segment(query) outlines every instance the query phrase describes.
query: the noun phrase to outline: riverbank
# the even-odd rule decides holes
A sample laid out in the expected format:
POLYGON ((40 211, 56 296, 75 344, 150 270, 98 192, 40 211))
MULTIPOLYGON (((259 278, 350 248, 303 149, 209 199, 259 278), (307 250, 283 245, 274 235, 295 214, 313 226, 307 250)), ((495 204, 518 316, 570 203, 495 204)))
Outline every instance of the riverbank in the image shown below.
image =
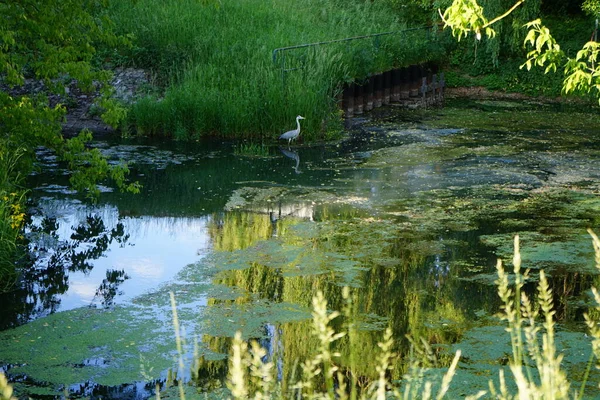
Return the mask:
MULTIPOLYGON (((68 137, 76 136, 83 129, 91 130, 95 138, 101 138, 105 136, 124 133, 128 135, 128 129, 135 130, 135 127, 122 126, 120 132, 102 121, 95 109, 94 101, 98 94, 72 96, 70 98, 75 100, 67 107, 67 112, 63 126, 63 134, 68 137)), ((597 108, 596 104, 588 99, 572 96, 565 97, 533 96, 522 93, 518 93, 490 90, 482 86, 471 86, 467 87, 452 87, 444 89, 444 97, 449 100, 487 100, 496 101, 500 100, 534 102, 542 104, 561 104, 585 107, 597 108)), ((150 86, 147 72, 140 69, 119 69, 114 72, 115 76, 112 82, 117 99, 131 107, 149 91, 157 91, 150 86)), ((385 107, 379 111, 367 112, 364 116, 386 114, 385 107)), ((349 123, 345 120, 344 127, 356 127, 358 123, 349 123)), ((398 106, 393 105, 388 107, 390 113, 398 106)))
POLYGON ((451 99, 484 100, 500 100, 523 101, 534 101, 542 103, 556 103, 588 106, 592 108, 597 108, 597 101, 594 101, 576 96, 533 96, 522 93, 491 90, 482 86, 467 86, 463 87, 451 87, 446 89, 445 94, 446 98, 451 99))
MULTIPOLYGON (((83 93, 73 85, 73 87, 62 102, 66 104, 66 111, 65 120, 62 125, 63 134, 68 137, 77 135, 81 130, 86 129, 91 131, 95 137, 116 133, 117 130, 104 122, 100 116, 101 112, 101 108, 95 103, 99 98, 100 93, 96 92, 89 94, 83 93)), ((113 97, 120 103, 127 107, 132 107, 136 101, 153 89, 150 84, 149 73, 143 69, 135 68, 118 68, 113 71, 113 77, 110 82, 114 92, 113 97)), ((126 131, 127 127, 122 125, 121 130, 126 131)))

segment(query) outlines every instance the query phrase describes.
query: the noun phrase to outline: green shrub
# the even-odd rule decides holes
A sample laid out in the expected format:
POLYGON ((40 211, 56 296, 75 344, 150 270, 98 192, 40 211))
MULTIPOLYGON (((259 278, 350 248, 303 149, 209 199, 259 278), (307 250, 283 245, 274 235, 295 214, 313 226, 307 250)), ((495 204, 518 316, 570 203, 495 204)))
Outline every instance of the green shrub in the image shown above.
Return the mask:
POLYGON ((23 225, 25 217, 25 198, 23 188, 19 185, 22 177, 19 173, 19 168, 22 157, 25 151, 21 148, 13 149, 9 148, 5 143, 0 143, 0 292, 7 289, 11 286, 16 276, 15 267, 14 263, 17 257, 17 243, 21 229, 23 225))

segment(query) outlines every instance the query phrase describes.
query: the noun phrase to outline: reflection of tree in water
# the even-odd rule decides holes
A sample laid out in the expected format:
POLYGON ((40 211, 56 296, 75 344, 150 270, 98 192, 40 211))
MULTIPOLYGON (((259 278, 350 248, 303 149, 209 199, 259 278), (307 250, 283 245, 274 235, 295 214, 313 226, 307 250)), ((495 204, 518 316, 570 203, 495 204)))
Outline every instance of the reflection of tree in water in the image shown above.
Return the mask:
POLYGON ((72 251, 68 252, 67 256, 70 257, 70 264, 67 268, 71 271, 81 271, 85 272, 90 270, 94 267, 88 263, 88 260, 99 259, 113 241, 123 244, 129 239, 129 235, 124 233, 124 227, 122 223, 118 223, 116 227, 109 232, 106 227, 103 220, 98 216, 93 216, 89 215, 86 220, 86 224, 82 224, 74 228, 74 233, 70 236, 73 241, 72 251), (84 250, 80 251, 74 249, 83 243, 93 245, 84 250))
MULTIPOLYGON (((350 318, 360 331, 352 341, 346 336, 333 345, 333 349, 341 354, 338 365, 341 373, 350 374, 352 354, 362 360, 353 370, 363 388, 375 377, 377 343, 382 337, 382 328, 389 324, 394 333, 396 359, 391 379, 400 379, 409 366, 411 349, 407 335, 424 350, 421 340, 428 345, 427 362, 436 367, 448 366, 453 356, 448 350, 449 346, 460 343, 465 333, 477 323, 489 323, 484 315, 493 315, 500 307, 494 283, 496 255, 486 247, 477 245, 482 230, 453 231, 445 227, 427 230, 403 220, 368 218, 352 209, 344 210, 329 206, 320 206, 315 214, 318 229, 303 230, 301 223, 291 229, 280 229, 276 239, 272 238, 266 218, 240 212, 226 214, 210 232, 217 249, 230 254, 234 268, 222 271, 213 278, 215 283, 238 288, 249 295, 233 300, 210 299, 208 304, 222 309, 249 304, 258 297, 269 302, 287 302, 309 307, 312 296, 320 289, 324 293, 330 310, 341 310, 344 306, 340 278, 352 268, 352 263, 340 264, 343 268, 331 268, 335 261, 344 258, 356 260, 361 268, 355 274, 356 287, 352 292, 354 308, 350 318), (316 256, 286 260, 285 251, 296 246, 300 255, 311 254, 316 256), (309 268, 310 260, 330 260, 321 266, 309 268), (475 272, 481 276, 481 281, 469 279, 475 272), (267 246, 274 240, 281 245, 267 246), (292 265, 301 265, 302 269, 295 270, 292 265)), ((272 356, 271 360, 281 361, 281 376, 288 382, 294 373, 294 363, 300 364, 306 356, 318 350, 319 343, 312 333, 312 321, 274 324, 275 330, 264 335, 262 345, 279 349, 280 356, 272 356)), ((556 318, 561 321, 581 321, 581 310, 571 300, 588 290, 594 277, 576 273, 561 273, 555 269, 551 279, 557 310, 556 318)), ((222 377, 227 366, 225 360, 203 361, 198 364, 197 384, 202 387, 207 386, 212 373, 219 370, 222 377)), ((226 338, 204 337, 203 341, 212 351, 227 354, 226 346, 221 345, 226 338)), ((336 331, 344 329, 344 318, 338 318, 331 323, 336 331)), ((535 294, 535 282, 522 289, 529 294, 535 294)), ((487 231, 498 231, 497 224, 487 231)))
MULTIPOLYGON (((59 296, 65 293, 69 288, 69 272, 89 272, 94 268, 90 261, 100 258, 114 241, 124 246, 130 237, 125 232, 124 225, 120 222, 112 229, 107 228, 101 217, 97 215, 88 215, 85 221, 76 226, 70 227, 73 231, 68 240, 62 240, 59 234, 60 225, 55 218, 45 217, 37 223, 33 222, 28 226, 29 260, 21 269, 20 285, 14 291, 0 294, 3 316, 0 320, 0 330, 20 325, 33 319, 56 312, 60 304, 59 296)), ((110 306, 118 292, 118 286, 128 278, 123 271, 108 271, 107 276, 96 292, 96 297, 103 297, 102 306, 110 306)))
POLYGON ((85 398, 100 399, 104 398, 123 399, 143 399, 150 398, 155 392, 156 384, 163 385, 162 381, 157 380, 144 383, 124 384, 116 386, 102 386, 89 381, 84 383, 70 386, 68 393, 70 397, 79 398, 85 398))
POLYGON ((93 302, 97 299, 102 298, 101 303, 104 308, 112 307, 114 300, 115 296, 123 293, 118 290, 119 285, 130 277, 126 275, 124 270, 106 270, 106 277, 96 291, 93 302))
MULTIPOLYGON (((399 379, 408 367, 409 344, 406 335, 430 344, 440 366, 447 366, 451 360, 443 349, 459 340, 464 330, 468 329, 469 307, 495 309, 495 291, 481 291, 478 285, 453 279, 461 270, 449 268, 450 262, 457 257, 461 259, 473 249, 465 245, 448 247, 447 243, 458 243, 436 233, 420 232, 387 220, 364 218, 359 211, 322 208, 316 215, 320 221, 317 230, 301 224, 292 229, 281 229, 274 246, 268 246, 271 239, 266 219, 245 217, 239 213, 230 213, 210 232, 220 250, 230 253, 237 267, 246 264, 246 268, 225 269, 214 278, 215 283, 242 289, 249 296, 242 296, 234 301, 211 299, 209 305, 225 308, 252 302, 256 295, 271 302, 287 302, 310 308, 312 298, 319 289, 324 293, 330 310, 342 310, 344 306, 341 281, 352 276, 356 287, 353 291, 353 310, 349 320, 359 327, 359 333, 352 342, 345 336, 332 347, 342 355, 339 361, 340 371, 348 374, 352 367, 349 361, 354 353, 362 360, 353 372, 364 385, 373 379, 378 349, 377 342, 382 339, 382 329, 388 324, 394 332, 395 340, 394 352, 402 356, 397 361, 392 378, 399 379), (289 258, 287 251, 296 247, 298 256, 289 258)), ((277 372, 287 381, 292 378, 295 360, 300 362, 318 349, 319 343, 312 333, 312 321, 274 324, 274 330, 265 335, 267 347, 278 348, 279 355, 272 358, 282 365, 277 372)), ((218 338, 204 338, 213 351, 220 352, 218 338)), ((336 331, 344 329, 344 318, 339 318, 331 323, 336 331)), ((199 368, 198 385, 206 385, 207 373, 199 368)), ((225 368, 225 361, 212 361, 207 369, 225 368)))

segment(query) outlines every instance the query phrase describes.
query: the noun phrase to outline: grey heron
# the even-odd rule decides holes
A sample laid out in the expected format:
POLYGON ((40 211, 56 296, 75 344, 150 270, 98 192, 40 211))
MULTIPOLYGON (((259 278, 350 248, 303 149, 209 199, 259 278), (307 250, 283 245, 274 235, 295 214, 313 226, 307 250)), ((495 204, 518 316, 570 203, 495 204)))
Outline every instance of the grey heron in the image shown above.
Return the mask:
POLYGON ((305 118, 299 115, 296 117, 297 127, 295 130, 293 130, 286 132, 279 137, 279 139, 287 139, 288 141, 288 145, 290 144, 292 140, 296 139, 300 134, 300 124, 299 120, 301 119, 305 119, 305 118))

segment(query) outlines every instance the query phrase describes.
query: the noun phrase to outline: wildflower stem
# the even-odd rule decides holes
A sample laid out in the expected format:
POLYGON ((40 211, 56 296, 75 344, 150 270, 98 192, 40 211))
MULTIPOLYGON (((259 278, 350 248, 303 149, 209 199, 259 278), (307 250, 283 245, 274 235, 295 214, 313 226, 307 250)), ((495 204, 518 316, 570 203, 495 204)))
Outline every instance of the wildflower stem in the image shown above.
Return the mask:
POLYGON ((169 291, 173 317, 173 325, 175 330, 177 353, 178 351, 178 358, 179 372, 178 383, 180 399, 185 400, 185 394, 183 386, 183 376, 184 370, 183 351, 182 340, 176 305, 174 293, 169 291))
POLYGON ((577 399, 582 399, 587 381, 588 380, 592 365, 595 357, 594 352, 590 352, 590 357, 586 366, 586 368, 578 394, 577 399))

